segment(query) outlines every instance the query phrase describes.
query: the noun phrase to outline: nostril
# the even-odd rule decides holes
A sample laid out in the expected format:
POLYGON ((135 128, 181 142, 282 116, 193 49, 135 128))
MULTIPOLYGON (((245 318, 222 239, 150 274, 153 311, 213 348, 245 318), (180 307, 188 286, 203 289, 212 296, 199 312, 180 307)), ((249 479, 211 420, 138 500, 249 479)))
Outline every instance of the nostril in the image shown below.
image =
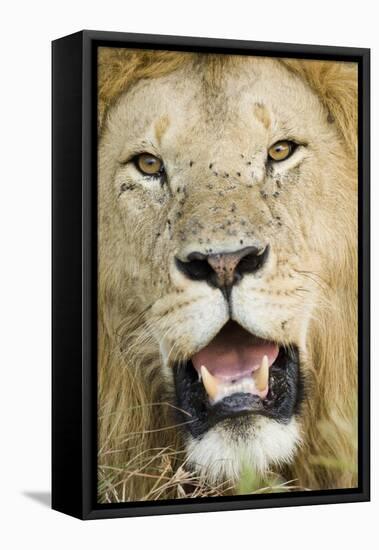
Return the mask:
POLYGON ((206 256, 198 252, 193 253, 189 254, 187 261, 183 261, 178 258, 175 258, 176 265, 181 272, 185 275, 192 280, 196 280, 201 281, 208 280, 212 276, 213 270, 209 264, 206 256))
POLYGON ((228 298, 232 287, 240 281, 245 274, 252 274, 262 268, 268 258, 269 250, 269 245, 264 248, 260 247, 252 246, 230 252, 215 253, 207 255, 197 251, 190 253, 184 261, 176 257, 175 260, 177 268, 189 279, 199 281, 205 281, 210 285, 220 289, 228 298))
POLYGON ((263 267, 267 260, 269 255, 269 244, 263 249, 258 249, 254 247, 245 255, 241 258, 239 262, 237 267, 237 271, 241 277, 245 274, 254 273, 263 267))

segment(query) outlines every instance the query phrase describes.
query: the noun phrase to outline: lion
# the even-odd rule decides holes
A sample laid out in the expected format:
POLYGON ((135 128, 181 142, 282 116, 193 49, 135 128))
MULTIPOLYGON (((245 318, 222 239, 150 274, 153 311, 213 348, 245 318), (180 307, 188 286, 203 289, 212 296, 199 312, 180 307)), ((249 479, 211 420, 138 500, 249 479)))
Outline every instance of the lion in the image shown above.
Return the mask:
POLYGON ((98 441, 99 501, 113 502, 235 493, 246 468, 265 483, 271 474, 285 486, 313 490, 356 487, 357 477, 357 68, 355 63, 114 48, 100 48, 98 61, 99 135, 98 164, 98 441))

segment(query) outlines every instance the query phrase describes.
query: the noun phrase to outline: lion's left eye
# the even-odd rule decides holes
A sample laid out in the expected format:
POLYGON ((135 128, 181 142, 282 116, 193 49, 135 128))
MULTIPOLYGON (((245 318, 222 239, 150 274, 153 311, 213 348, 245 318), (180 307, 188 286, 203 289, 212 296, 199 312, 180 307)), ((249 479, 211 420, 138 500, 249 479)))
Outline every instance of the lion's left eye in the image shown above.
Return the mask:
POLYGON ((145 175, 152 176, 160 176, 164 173, 164 168, 162 160, 155 156, 148 153, 142 153, 134 157, 133 161, 135 165, 140 172, 145 175))
POLYGON ((274 144, 269 148, 268 153, 270 159, 277 162, 282 161, 290 157, 293 153, 297 146, 295 142, 284 140, 283 141, 279 141, 274 144))

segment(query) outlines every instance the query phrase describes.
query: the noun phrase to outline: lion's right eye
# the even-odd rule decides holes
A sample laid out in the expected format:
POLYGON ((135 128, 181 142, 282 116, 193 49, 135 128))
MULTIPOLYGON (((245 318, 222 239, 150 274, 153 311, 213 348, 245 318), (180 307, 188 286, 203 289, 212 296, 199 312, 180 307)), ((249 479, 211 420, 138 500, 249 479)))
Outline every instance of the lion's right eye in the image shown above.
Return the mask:
POLYGON ((164 172, 164 166, 162 160, 155 156, 148 153, 142 153, 134 157, 133 161, 138 170, 144 175, 151 176, 162 176, 164 172))

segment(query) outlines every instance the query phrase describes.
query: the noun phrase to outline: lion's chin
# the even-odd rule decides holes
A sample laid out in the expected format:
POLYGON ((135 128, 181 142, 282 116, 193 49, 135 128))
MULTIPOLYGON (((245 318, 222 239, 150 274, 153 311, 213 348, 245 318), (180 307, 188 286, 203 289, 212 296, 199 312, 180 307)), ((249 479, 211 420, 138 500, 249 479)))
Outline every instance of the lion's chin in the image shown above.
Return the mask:
POLYGON ((293 417, 288 423, 284 424, 261 416, 256 418, 254 423, 240 425, 239 420, 234 421, 232 427, 226 423, 216 425, 200 437, 187 436, 187 443, 186 447, 189 465, 211 484, 219 483, 224 481, 237 482, 246 468, 262 475, 266 474, 273 466, 280 466, 292 461, 301 442, 300 429, 297 419, 293 417))
MULTIPOLYGON (((286 347, 275 342, 256 337, 246 331, 236 323, 229 321, 217 336, 204 348, 195 353, 191 359, 175 364, 173 369, 177 406, 182 416, 181 420, 192 437, 200 438, 216 425, 222 430, 230 430, 231 426, 248 427, 257 423, 257 419, 265 418, 281 425, 288 425, 299 409, 303 394, 303 387, 298 348, 294 346, 286 347)), ((238 429, 245 439, 250 431, 238 429)), ((249 438, 254 437, 252 433, 249 438)))

